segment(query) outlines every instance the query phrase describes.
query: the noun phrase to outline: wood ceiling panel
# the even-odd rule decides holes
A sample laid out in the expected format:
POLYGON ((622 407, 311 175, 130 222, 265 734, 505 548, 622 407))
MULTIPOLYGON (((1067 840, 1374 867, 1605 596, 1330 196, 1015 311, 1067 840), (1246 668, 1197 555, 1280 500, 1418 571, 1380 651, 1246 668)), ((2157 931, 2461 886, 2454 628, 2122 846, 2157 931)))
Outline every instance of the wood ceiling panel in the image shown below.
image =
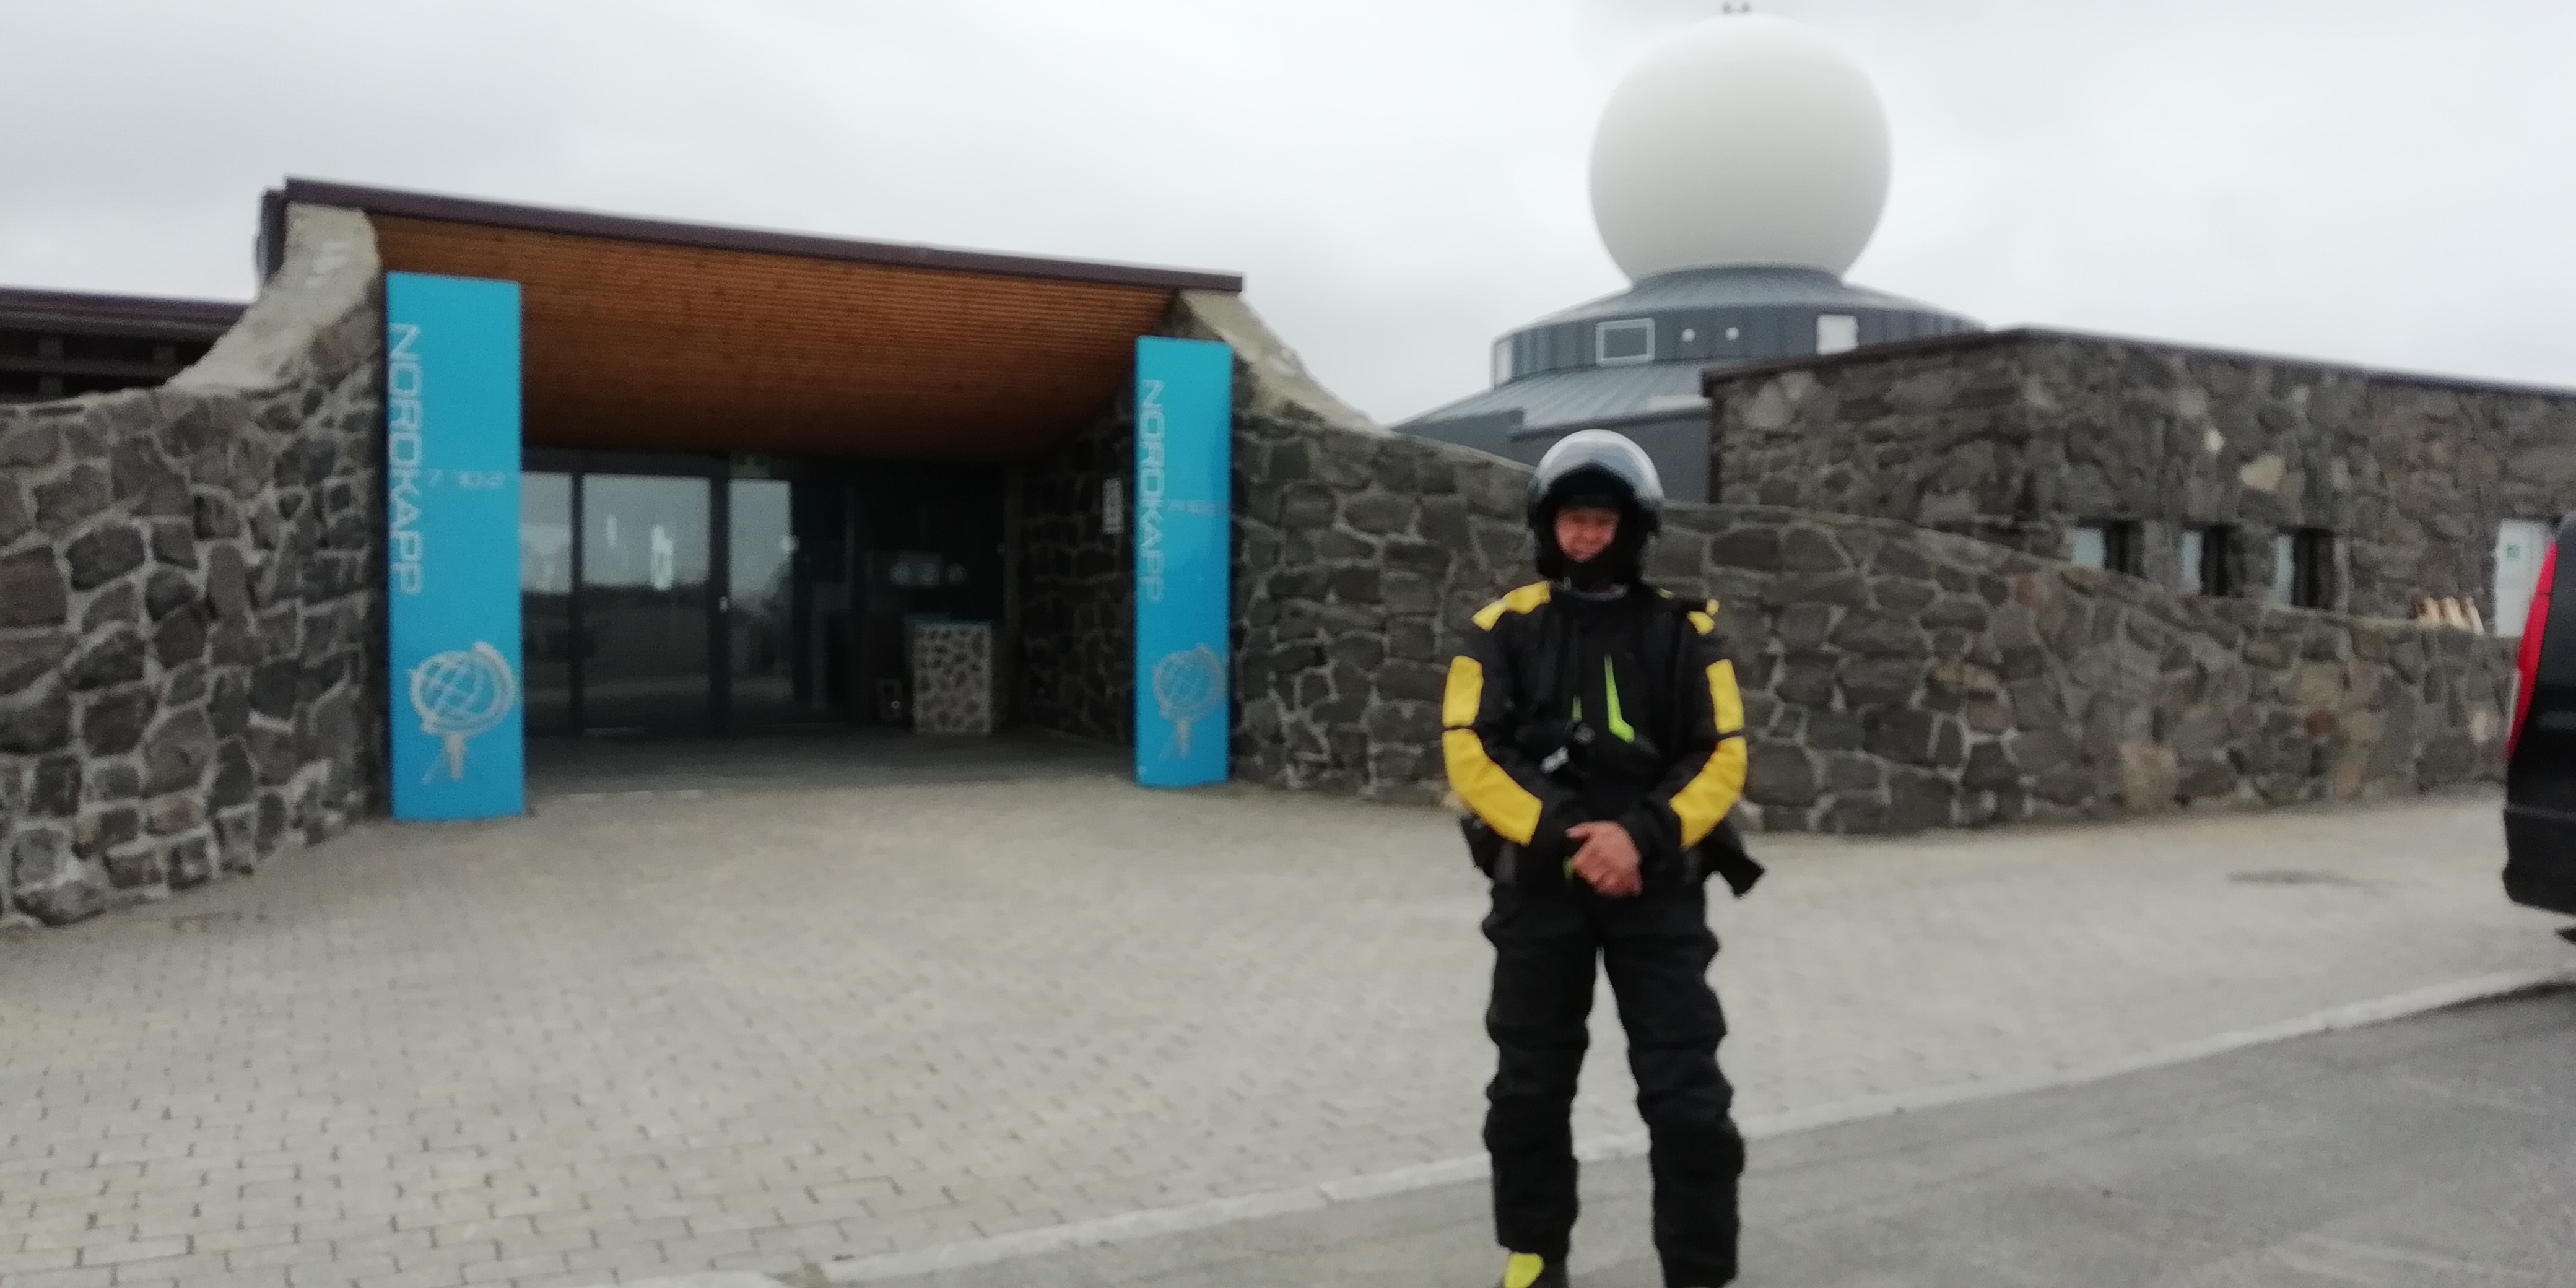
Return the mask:
POLYGON ((1134 338, 1156 327, 1172 301, 1170 288, 1049 279, 642 242, 378 214, 373 219, 386 269, 517 281, 521 284, 526 437, 546 446, 904 459, 1011 460, 1040 452, 1104 411, 1131 369, 1134 338))

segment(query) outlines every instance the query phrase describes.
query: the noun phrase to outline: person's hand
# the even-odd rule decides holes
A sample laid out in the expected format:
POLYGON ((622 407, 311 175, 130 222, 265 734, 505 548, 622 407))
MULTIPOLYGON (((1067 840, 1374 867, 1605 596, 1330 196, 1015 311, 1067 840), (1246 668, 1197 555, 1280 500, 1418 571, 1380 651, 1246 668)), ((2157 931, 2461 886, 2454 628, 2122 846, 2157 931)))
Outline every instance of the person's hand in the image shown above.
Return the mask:
POLYGON ((1613 822, 1585 822, 1569 828, 1566 835, 1580 846, 1572 861, 1573 871, 1599 893, 1611 897, 1622 897, 1636 894, 1642 889, 1641 860, 1633 839, 1620 824, 1613 822))

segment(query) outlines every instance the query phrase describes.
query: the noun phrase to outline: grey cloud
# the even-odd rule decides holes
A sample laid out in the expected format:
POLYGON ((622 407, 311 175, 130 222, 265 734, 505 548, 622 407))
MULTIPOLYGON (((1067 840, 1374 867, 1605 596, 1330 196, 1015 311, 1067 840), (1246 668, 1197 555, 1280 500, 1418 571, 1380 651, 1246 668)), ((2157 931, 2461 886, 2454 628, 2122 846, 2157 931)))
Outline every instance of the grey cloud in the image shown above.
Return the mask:
MULTIPOLYGON (((1494 334, 1621 284, 1592 235, 1583 183, 1592 114, 1622 68, 1663 31, 1718 7, 1692 0, 1317 0, 1291 7, 1152 0, 1080 5, 1037 0, 457 3, 399 8, 306 0, 101 1, 7 9, 0 46, 48 51, 0 80, 0 113, 50 128, 0 133, 0 282, 243 297, 255 194, 287 173, 669 217, 1245 271, 1252 297, 1333 386, 1388 420, 1480 388, 1494 334)), ((1898 163, 1887 218, 1853 278, 2005 324, 2026 320, 2495 377, 2576 383, 2576 358, 2558 338, 2557 300, 2576 279, 2576 248, 2560 229, 2576 185, 2559 157, 2576 121, 2557 55, 2576 38, 2576 11, 2535 3, 1948 0, 1779 0, 1758 5, 1824 26, 1873 72, 1891 109, 1898 163)))

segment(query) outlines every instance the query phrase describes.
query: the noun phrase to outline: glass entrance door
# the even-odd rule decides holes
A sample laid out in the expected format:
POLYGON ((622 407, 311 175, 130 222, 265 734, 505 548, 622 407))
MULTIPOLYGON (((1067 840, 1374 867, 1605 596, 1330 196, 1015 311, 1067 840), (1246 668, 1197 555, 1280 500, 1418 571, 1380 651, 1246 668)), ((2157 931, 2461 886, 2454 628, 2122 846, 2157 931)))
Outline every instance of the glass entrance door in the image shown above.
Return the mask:
POLYGON ((719 606, 724 620, 726 687, 722 698, 728 730, 848 722, 844 658, 847 629, 848 487, 837 479, 734 478, 725 488, 727 585, 719 606))
POLYGON ((527 733, 534 735, 568 734, 576 728, 573 699, 574 640, 574 479, 570 473, 532 470, 522 472, 522 512, 520 537, 523 608, 522 675, 527 733))
POLYGON ((596 462, 574 453, 552 453, 523 474, 521 554, 527 693, 531 734, 736 731, 848 724, 856 715, 857 500, 846 470, 792 465, 790 477, 728 477, 722 460, 619 455, 596 462))
POLYGON ((799 664, 797 545, 790 482, 768 479, 736 479, 729 481, 729 582, 724 611, 730 679, 727 724, 735 728, 791 722, 801 714, 798 699, 799 664))
POLYGON ((713 727, 712 479, 588 473, 582 477, 581 632, 585 649, 580 676, 582 725, 593 730, 703 731, 713 727))

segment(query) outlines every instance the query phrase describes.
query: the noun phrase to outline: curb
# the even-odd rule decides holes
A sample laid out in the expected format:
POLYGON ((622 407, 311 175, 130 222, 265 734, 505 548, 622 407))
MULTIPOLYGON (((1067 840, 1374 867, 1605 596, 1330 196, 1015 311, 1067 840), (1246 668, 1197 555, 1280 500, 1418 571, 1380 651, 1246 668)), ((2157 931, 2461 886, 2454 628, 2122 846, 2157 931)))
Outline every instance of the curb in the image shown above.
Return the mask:
MULTIPOLYGON (((2576 966, 2482 976, 2317 1012, 2304 1017, 2157 1048, 2137 1055, 2035 1072, 1853 1099, 1738 1121, 1745 1138, 1758 1140, 1956 1104, 2075 1086, 2266 1044, 2381 1023, 2485 1000, 2576 985, 2576 966)), ((1487 1157, 1476 1155, 1277 1191, 1128 1213, 913 1251, 838 1260, 816 1267, 828 1284, 861 1284, 977 1266, 1080 1248, 1124 1243, 1484 1179, 1489 1174, 1487 1157)), ((1644 1132, 1578 1140, 1578 1160, 1598 1162, 1642 1156, 1648 1143, 1644 1132)))

